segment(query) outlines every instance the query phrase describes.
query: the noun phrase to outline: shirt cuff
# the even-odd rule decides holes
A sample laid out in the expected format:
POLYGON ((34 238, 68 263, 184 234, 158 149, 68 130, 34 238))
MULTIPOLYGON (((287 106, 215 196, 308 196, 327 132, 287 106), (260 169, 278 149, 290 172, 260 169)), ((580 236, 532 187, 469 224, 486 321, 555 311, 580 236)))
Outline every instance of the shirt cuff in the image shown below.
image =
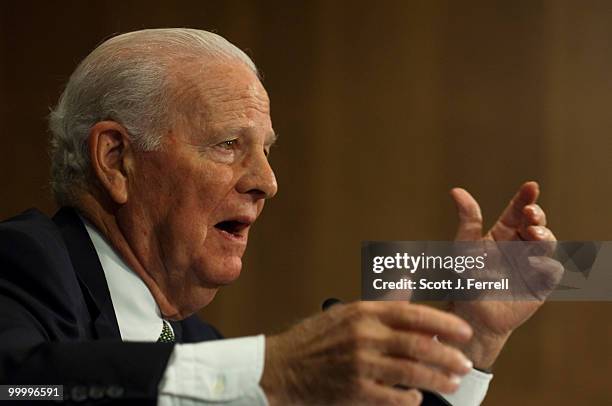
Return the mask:
POLYGON ((158 405, 203 405, 211 403, 236 406, 251 405, 268 405, 267 399, 259 384, 263 371, 264 363, 265 341, 264 335, 257 336, 209 341, 191 344, 177 344, 174 348, 159 386, 158 399, 158 405))
POLYGON ((445 400, 453 406, 476 406, 481 404, 485 397, 488 389, 489 384, 494 375, 474 369, 472 369, 469 373, 462 377, 459 387, 455 393, 451 394, 440 394, 445 400))

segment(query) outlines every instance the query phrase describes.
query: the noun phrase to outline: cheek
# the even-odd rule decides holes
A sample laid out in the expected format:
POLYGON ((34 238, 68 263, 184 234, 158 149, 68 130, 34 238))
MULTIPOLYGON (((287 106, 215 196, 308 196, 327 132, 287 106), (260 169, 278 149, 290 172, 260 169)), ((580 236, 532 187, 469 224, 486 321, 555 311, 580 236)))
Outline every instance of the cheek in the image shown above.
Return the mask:
POLYGON ((192 267, 192 256, 199 250, 206 238, 207 230, 206 226, 200 221, 195 220, 188 210, 182 210, 177 205, 175 209, 168 213, 156 232, 160 240, 160 249, 163 262, 167 272, 179 275, 183 274, 192 267))
POLYGON ((166 232, 168 239, 165 246, 174 246, 174 255, 178 257, 176 260, 186 261, 191 257, 200 253, 210 230, 214 225, 214 220, 213 215, 216 205, 216 201, 209 195, 205 195, 198 198, 200 195, 192 192, 187 194, 176 193, 167 215, 165 234, 166 232))
POLYGON ((151 241, 151 249, 158 253, 166 272, 170 273, 177 284, 201 284, 206 281, 222 280, 226 279, 225 270, 235 274, 237 268, 235 259, 231 259, 216 245, 214 235, 214 224, 221 220, 222 210, 226 207, 235 186, 235 168, 229 165, 214 162, 188 150, 177 149, 149 157, 148 161, 141 163, 148 171, 142 173, 138 190, 138 198, 156 241, 151 241), (172 151, 172 157, 167 156, 172 151))
POLYGON ((221 170, 210 166, 197 171, 191 171, 180 180, 176 179, 178 187, 171 193, 166 216, 165 247, 173 247, 172 251, 173 261, 179 269, 194 268, 201 268, 203 263, 215 261, 213 254, 219 251, 210 235, 216 222, 220 221, 218 209, 223 206, 233 188, 233 173, 229 170, 221 170))
POLYGON ((173 270, 177 270, 177 277, 186 278, 186 282, 190 285, 197 285, 211 287, 229 284, 239 277, 242 266, 242 257, 244 249, 228 245, 217 232, 208 216, 204 216, 199 221, 195 221, 192 216, 180 216, 173 220, 174 230, 171 234, 174 236, 171 241, 167 241, 166 246, 172 246, 172 256, 173 270))
POLYGON ((190 164, 186 163, 184 167, 179 167, 172 173, 169 187, 165 188, 170 202, 169 210, 176 211, 177 220, 186 230, 192 227, 204 227, 211 221, 215 211, 224 201, 233 188, 233 171, 231 167, 212 163, 204 161, 190 164))

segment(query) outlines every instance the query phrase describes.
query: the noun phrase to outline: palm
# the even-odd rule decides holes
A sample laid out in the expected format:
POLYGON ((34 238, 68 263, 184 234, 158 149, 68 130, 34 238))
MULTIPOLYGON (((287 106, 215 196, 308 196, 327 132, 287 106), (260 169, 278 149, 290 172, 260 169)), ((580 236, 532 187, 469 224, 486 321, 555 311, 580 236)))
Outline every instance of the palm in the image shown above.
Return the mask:
POLYGON ((502 337, 508 335, 515 329, 521 325, 541 306, 542 302, 538 301, 458 301, 450 303, 450 310, 456 314, 463 318, 471 324, 476 334, 494 335, 502 337))

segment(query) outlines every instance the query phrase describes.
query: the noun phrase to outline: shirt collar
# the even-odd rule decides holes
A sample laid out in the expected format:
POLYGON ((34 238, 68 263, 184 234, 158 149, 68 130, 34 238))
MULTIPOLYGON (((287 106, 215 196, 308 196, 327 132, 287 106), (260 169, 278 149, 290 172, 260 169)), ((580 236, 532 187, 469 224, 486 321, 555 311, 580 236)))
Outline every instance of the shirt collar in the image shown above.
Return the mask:
POLYGON ((93 225, 80 216, 92 241, 105 275, 122 339, 124 341, 143 341, 154 342, 158 340, 162 329, 163 323, 160 311, 149 289, 139 276, 131 270, 115 250, 93 225))

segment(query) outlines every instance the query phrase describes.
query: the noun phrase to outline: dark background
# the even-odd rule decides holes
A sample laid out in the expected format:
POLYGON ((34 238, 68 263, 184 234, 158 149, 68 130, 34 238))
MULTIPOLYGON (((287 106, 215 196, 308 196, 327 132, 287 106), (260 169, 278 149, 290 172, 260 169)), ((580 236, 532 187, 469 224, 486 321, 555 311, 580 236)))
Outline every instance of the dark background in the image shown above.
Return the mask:
MULTIPOLYGON (((76 64, 97 44, 110 35, 141 28, 182 26, 214 30, 250 53, 262 72, 271 98, 274 126, 281 138, 271 157, 280 185, 278 197, 269 202, 250 239, 251 243, 240 280, 223 291, 202 314, 230 336, 275 332, 318 310, 321 300, 332 295, 349 301, 359 297, 361 240, 452 239, 457 220, 447 191, 458 184, 469 189, 481 203, 487 224, 491 224, 519 185, 530 178, 540 181, 550 225, 560 240, 612 240, 612 140, 612 3, 604 1, 325 1, 313 1, 87 1, 1 1, 0 6, 0 218, 6 218, 34 205, 51 214, 55 208, 49 194, 46 116, 76 64)), ((496 365, 496 374, 485 405, 537 405, 612 404, 609 375, 612 361, 610 303, 549 303, 522 329, 516 332, 496 365)))

